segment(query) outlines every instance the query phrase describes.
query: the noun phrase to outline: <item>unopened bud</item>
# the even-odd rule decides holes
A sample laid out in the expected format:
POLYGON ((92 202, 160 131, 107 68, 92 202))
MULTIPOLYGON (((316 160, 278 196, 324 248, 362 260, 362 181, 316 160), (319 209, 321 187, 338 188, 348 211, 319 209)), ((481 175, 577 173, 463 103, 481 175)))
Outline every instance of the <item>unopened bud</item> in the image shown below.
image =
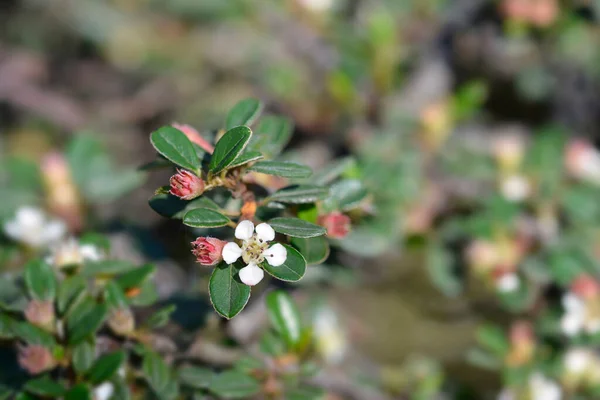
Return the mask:
POLYGON ((587 141, 582 139, 571 141, 567 146, 565 157, 565 165, 569 173, 574 177, 578 179, 589 181, 593 183, 600 183, 600 153, 592 144, 587 141))
POLYGON ((54 331, 55 315, 53 302, 49 301, 32 300, 28 304, 25 310, 25 316, 27 320, 34 325, 49 331, 54 331))
POLYGON ((506 135, 500 137, 494 141, 492 150, 497 163, 502 171, 508 172, 512 172, 518 169, 523 159, 525 147, 523 139, 519 136, 515 135, 506 135))
POLYGON ((223 248, 227 242, 211 237, 199 237, 192 243, 192 253, 196 258, 198 263, 205 266, 213 266, 219 263, 222 259, 222 252, 223 248))
POLYGON ((327 234, 330 238, 339 239, 346 237, 350 230, 351 222, 350 218, 346 215, 342 213, 338 212, 334 212, 324 215, 318 217, 317 223, 327 229, 327 234))
POLYGON ((600 293, 600 283, 592 277, 588 275, 581 275, 572 282, 571 287, 571 291, 579 297, 583 299, 592 299, 597 298, 600 293))
POLYGON ((171 194, 184 200, 191 200, 199 196, 203 193, 205 185, 202 179, 194 174, 186 170, 178 170, 178 172, 170 178, 170 192, 171 194))
POLYGON ((500 261, 500 255, 497 247, 493 242, 481 239, 477 239, 469 244, 465 253, 465 257, 469 265, 477 271, 482 272, 487 272, 495 267, 500 261))
POLYGON ((133 332, 135 328, 135 320, 133 314, 129 308, 118 308, 112 312, 108 319, 108 325, 113 332, 117 335, 122 336, 127 336, 133 332))
POLYGON ((52 370, 57 364, 56 360, 50 350, 40 345, 26 345, 18 348, 19 353, 18 358, 18 362, 20 366, 31 374, 39 374, 46 371, 52 370))

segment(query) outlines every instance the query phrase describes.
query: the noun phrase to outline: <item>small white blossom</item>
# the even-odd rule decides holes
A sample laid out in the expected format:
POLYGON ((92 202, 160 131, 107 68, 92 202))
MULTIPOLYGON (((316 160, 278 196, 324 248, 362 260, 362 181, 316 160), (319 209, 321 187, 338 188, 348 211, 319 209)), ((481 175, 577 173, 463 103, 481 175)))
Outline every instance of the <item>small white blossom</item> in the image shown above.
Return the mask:
POLYGON ((287 257, 287 251, 283 245, 277 243, 268 248, 268 242, 272 241, 275 237, 275 232, 271 226, 265 223, 261 223, 255 228, 253 223, 247 219, 239 223, 235 231, 235 237, 243 242, 241 248, 236 242, 229 242, 223 248, 222 255, 223 259, 227 264, 231 264, 235 262, 241 257, 247 266, 241 269, 239 273, 240 280, 246 285, 253 286, 259 283, 264 278, 264 271, 258 266, 265 261, 275 267, 282 265, 285 261, 287 257))
POLYGON ((103 258, 103 254, 96 246, 89 244, 85 244, 81 245, 76 239, 71 238, 62 242, 53 248, 50 255, 46 258, 46 262, 58 268, 73 265, 80 265, 88 261, 98 261, 103 258))
POLYGON ((28 206, 25 206, 18 209, 14 218, 4 224, 4 231, 7 236, 12 239, 32 247, 39 248, 45 247, 61 239, 65 234, 67 229, 65 223, 56 219, 49 219, 45 213, 40 209, 28 206))
POLYGON ((562 391, 560 386, 555 382, 547 378, 543 375, 539 373, 535 373, 529 380, 529 384, 531 400, 561 400, 562 396, 562 391))
POLYGON ((574 348, 567 351, 564 357, 564 366, 567 372, 571 374, 578 375, 585 372, 594 360, 594 354, 587 349, 583 348, 574 348))
POLYGON ((531 191, 531 187, 528 180, 524 176, 518 175, 513 175, 506 178, 502 181, 500 189, 503 197, 508 200, 514 202, 519 202, 524 200, 529 197, 531 191))
POLYGON ((600 318, 596 317, 591 317, 588 313, 588 308, 585 301, 578 296, 572 293, 567 293, 562 300, 563 307, 565 308, 565 313, 561 320, 561 327, 563 332, 568 336, 575 336, 582 332, 593 334, 600 331, 600 318))
POLYGON ((105 382, 98 386, 93 389, 93 399, 96 400, 107 400, 111 398, 114 392, 114 385, 110 382, 105 382))
POLYGON ((306 8, 314 12, 324 12, 332 8, 334 4, 335 0, 299 0, 300 4, 306 8))
POLYGON ((505 293, 512 292, 516 290, 520 287, 520 280, 518 276, 514 273, 509 273, 501 276, 496 282, 496 287, 500 292, 505 293))

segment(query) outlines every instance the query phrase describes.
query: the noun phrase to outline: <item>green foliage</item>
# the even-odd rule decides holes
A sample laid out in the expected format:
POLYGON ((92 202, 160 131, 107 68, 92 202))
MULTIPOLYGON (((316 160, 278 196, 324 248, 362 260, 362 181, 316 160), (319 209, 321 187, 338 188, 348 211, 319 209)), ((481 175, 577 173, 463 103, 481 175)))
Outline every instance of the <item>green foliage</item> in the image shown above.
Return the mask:
POLYGON ((242 283, 237 276, 240 266, 235 264, 228 265, 223 262, 214 269, 210 278, 209 287, 210 300, 217 312, 224 317, 228 319, 232 318, 240 312, 246 305, 250 297, 250 287, 242 283))
POLYGON ((322 227, 303 220, 298 218, 290 218, 280 217, 269 220, 269 223, 275 231, 292 237, 301 238, 310 238, 326 234, 326 229, 322 227))
POLYGON ((152 133, 150 140, 157 152, 170 161, 179 166, 198 174, 200 173, 201 166, 195 150, 192 144, 185 134, 173 127, 165 126, 152 133))
POLYGON ((246 147, 252 135, 252 131, 247 126, 240 126, 229 129, 217 143, 211 158, 209 169, 211 173, 215 174, 219 173, 234 163, 237 158, 243 151, 246 147))

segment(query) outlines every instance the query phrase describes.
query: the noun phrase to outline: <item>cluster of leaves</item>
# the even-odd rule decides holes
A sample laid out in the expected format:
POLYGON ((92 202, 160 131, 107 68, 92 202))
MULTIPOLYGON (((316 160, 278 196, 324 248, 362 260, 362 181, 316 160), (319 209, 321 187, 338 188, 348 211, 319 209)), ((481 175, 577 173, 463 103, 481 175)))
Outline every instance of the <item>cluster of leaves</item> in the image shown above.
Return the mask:
MULTIPOLYGON (((151 142, 161 157, 157 164, 165 160, 206 180, 204 195, 186 202, 170 193, 167 186, 150 199, 150 207, 163 216, 181 219, 184 225, 201 230, 237 226, 234 220, 253 219, 266 222, 286 240, 287 259, 282 266, 274 267, 265 262, 260 266, 274 278, 288 282, 298 282, 306 273, 307 264, 317 264, 323 262, 329 254, 329 242, 324 236, 328 231, 317 223, 318 216, 332 212, 356 209, 367 199, 367 191, 357 179, 338 179, 348 166, 347 160, 326 168, 314 176, 310 167, 286 159, 286 155, 281 153, 291 138, 292 132, 291 122, 285 118, 274 116, 259 117, 263 107, 257 99, 245 99, 236 104, 228 114, 224 129, 217 134, 218 139, 211 154, 203 150, 178 129, 169 126, 161 128, 151 134, 151 142), (274 190, 281 181, 267 178, 263 186, 260 179, 249 180, 248 174, 284 178, 285 187, 274 190)), ((240 281, 237 274, 244 265, 239 261, 232 264, 222 263, 215 268, 210 279, 209 288, 211 301, 217 312, 227 318, 232 318, 242 310, 250 298, 250 288, 240 281)))

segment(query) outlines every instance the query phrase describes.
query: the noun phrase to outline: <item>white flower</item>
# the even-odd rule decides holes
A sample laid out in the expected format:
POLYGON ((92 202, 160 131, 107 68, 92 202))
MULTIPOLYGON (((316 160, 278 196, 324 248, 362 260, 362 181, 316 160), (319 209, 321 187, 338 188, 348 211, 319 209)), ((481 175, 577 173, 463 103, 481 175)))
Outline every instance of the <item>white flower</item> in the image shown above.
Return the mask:
POLYGON ((98 386, 93 389, 93 399, 96 400, 106 400, 110 399, 114 392, 114 385, 110 382, 105 382, 98 386))
POLYGON ((518 276, 514 273, 509 273, 501 276, 496 282, 496 287, 500 292, 505 293, 512 292, 516 290, 520 287, 520 280, 518 276))
POLYGON ((324 12, 332 8, 334 4, 334 0, 299 0, 301 5, 312 11, 317 12, 324 12))
POLYGON ((559 400, 562 398, 562 394, 561 387, 555 382, 547 378, 543 375, 539 373, 535 373, 529 380, 529 386, 530 390, 531 400, 559 400))
POLYGON ((253 223, 247 219, 239 223, 235 231, 235 237, 243 242, 241 248, 236 242, 229 242, 223 248, 222 255, 224 260, 227 264, 231 264, 235 262, 241 257, 247 266, 241 269, 239 273, 240 280, 247 285, 253 286, 259 283, 264 277, 264 271, 258 266, 266 260, 270 265, 276 267, 282 265, 285 261, 287 257, 287 249, 282 245, 277 243, 268 248, 268 242, 272 241, 275 237, 275 232, 271 226, 265 223, 261 223, 255 228, 253 223))
POLYGON ((80 245, 76 239, 72 238, 64 241, 53 248, 51 254, 46 258, 46 262, 58 268, 74 265, 80 265, 87 261, 98 261, 103 258, 103 254, 97 247, 90 244, 86 244, 80 245))
POLYGON ((562 300, 563 307, 565 308, 565 313, 561 320, 561 327, 563 332, 568 336, 575 336, 583 331, 591 335, 600 331, 600 319, 596 317, 590 317, 586 303, 583 299, 572 293, 567 293, 562 300))
POLYGON ((500 189, 503 196, 506 199, 513 202, 519 202, 524 200, 530 195, 531 189, 529 182, 524 176, 518 175, 513 175, 504 179, 501 183, 501 187, 500 189))
POLYGON ((578 375, 584 373, 588 368, 593 361, 594 357, 593 353, 587 349, 583 348, 574 348, 568 350, 565 355, 564 360, 564 366, 567 372, 571 374, 578 375))
POLYGON ((39 248, 46 246, 61 239, 67 231, 66 226, 64 222, 56 219, 48 219, 43 211, 33 207, 25 206, 18 209, 14 218, 4 224, 4 231, 8 237, 16 241, 21 242, 29 246, 39 248))

